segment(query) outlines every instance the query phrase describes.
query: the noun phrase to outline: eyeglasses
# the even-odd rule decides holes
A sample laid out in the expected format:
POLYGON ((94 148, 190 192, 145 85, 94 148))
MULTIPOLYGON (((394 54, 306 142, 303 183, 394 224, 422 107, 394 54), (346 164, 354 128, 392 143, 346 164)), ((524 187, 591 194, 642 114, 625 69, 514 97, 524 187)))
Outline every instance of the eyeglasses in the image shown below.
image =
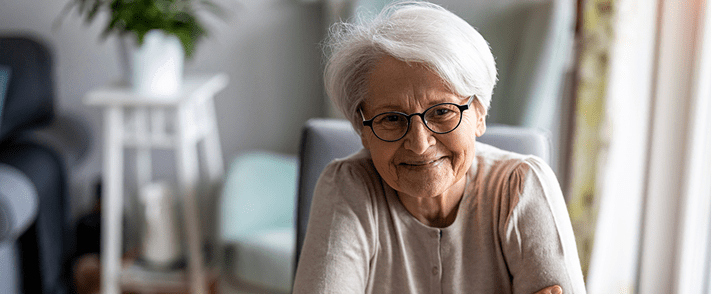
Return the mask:
POLYGON ((421 113, 406 114, 401 112, 387 112, 381 113, 366 121, 361 108, 360 112, 363 119, 363 126, 369 126, 377 138, 387 142, 393 142, 402 139, 407 133, 411 125, 411 118, 416 115, 420 117, 427 128, 431 131, 437 134, 445 134, 451 132, 457 128, 461 122, 463 112, 469 108, 475 96, 471 96, 466 104, 462 105, 451 103, 442 103, 431 106, 421 113))

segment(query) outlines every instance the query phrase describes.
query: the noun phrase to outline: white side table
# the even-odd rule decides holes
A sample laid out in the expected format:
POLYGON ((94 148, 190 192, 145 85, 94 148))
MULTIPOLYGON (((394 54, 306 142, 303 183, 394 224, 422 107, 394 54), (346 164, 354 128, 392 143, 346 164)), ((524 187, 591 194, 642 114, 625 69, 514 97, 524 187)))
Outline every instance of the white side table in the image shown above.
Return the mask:
POLYGON ((137 183, 139 187, 150 182, 152 172, 151 149, 175 149, 180 194, 183 198, 183 209, 188 248, 188 267, 190 279, 190 288, 193 293, 206 293, 206 283, 201 250, 201 237, 198 211, 195 196, 199 178, 198 151, 197 144, 203 140, 203 158, 207 167, 207 179, 213 184, 221 181, 224 171, 213 99, 215 94, 225 88, 229 78, 224 74, 192 76, 186 77, 181 92, 173 97, 148 97, 137 95, 128 86, 115 84, 91 90, 86 96, 84 104, 104 107, 103 199, 102 240, 101 256, 102 264, 102 292, 108 294, 120 294, 123 194, 123 180, 124 148, 136 148, 137 183), (166 121, 166 113, 175 112, 175 119, 166 121), (128 115, 131 110, 133 115, 128 115))

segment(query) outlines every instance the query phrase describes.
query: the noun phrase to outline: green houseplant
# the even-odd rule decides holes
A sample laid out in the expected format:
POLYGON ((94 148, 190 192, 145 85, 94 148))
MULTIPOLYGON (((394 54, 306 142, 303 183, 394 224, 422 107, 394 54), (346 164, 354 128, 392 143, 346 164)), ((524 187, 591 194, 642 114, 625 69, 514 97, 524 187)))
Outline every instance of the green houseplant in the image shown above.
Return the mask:
POLYGON ((131 85, 135 93, 151 96, 174 97, 182 87, 184 60, 193 56, 197 44, 207 33, 197 16, 200 12, 209 12, 218 16, 224 16, 221 8, 209 0, 70 0, 60 16, 65 16, 76 7, 80 16, 90 25, 101 14, 108 13, 108 20, 101 35, 103 40, 110 35, 118 35, 122 60, 121 64, 124 81, 131 85))
POLYGON ((138 46, 142 45, 146 34, 152 30, 161 30, 167 35, 176 36, 180 41, 184 50, 186 57, 192 57, 197 43, 202 37, 206 36, 207 32, 199 20, 197 15, 199 11, 205 10, 222 17, 222 9, 209 0, 71 0, 65 10, 70 10, 77 6, 80 15, 84 17, 87 23, 92 23, 100 12, 105 11, 109 12, 109 20, 102 34, 103 38, 113 33, 123 36, 128 33, 134 33, 138 46))

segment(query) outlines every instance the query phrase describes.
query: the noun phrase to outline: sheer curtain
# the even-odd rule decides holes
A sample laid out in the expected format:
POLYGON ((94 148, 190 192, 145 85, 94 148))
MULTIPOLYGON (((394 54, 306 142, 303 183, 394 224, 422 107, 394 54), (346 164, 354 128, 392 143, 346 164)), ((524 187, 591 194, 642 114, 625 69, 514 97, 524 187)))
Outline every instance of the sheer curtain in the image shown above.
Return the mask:
POLYGON ((711 15, 706 2, 701 0, 679 2, 671 0, 648 1, 636 0, 618 0, 614 27, 615 37, 610 53, 606 114, 609 136, 608 153, 599 170, 600 206, 595 241, 587 283, 589 293, 709 293, 709 219, 711 215, 711 105, 711 27, 707 24, 711 15))
POLYGON ((687 156, 685 171, 686 176, 682 194, 685 198, 682 203, 681 234, 679 238, 678 270, 675 274, 677 293, 700 293, 711 294, 711 164, 711 5, 704 2, 700 9, 703 15, 699 18, 701 31, 697 34, 699 38, 695 66, 695 75, 689 117, 689 145, 686 149, 687 156))
POLYGON ((587 279, 588 293, 633 293, 636 281, 638 253, 643 199, 644 199, 649 127, 653 79, 656 32, 656 1, 638 0, 621 0, 616 2, 612 28, 614 35, 609 51, 608 76, 608 83, 604 113, 608 144, 605 157, 599 164, 596 183, 600 203, 593 249, 587 279))

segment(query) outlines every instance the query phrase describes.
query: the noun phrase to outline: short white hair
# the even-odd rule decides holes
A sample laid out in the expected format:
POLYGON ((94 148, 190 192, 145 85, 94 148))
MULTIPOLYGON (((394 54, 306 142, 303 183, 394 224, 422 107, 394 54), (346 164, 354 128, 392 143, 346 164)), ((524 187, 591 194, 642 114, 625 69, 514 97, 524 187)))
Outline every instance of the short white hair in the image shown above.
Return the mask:
POLYGON ((421 63, 437 73, 448 85, 453 92, 464 97, 475 95, 485 112, 489 109, 492 92, 497 80, 495 62, 488 43, 471 25, 451 12, 435 4, 424 2, 395 2, 387 6, 373 20, 364 20, 361 14, 353 23, 340 22, 331 27, 325 49, 330 55, 324 73, 324 80, 327 93, 334 104, 352 124, 358 134, 362 128, 362 119, 358 111, 368 91, 367 77, 370 70, 379 60, 388 55, 405 62, 421 63))

